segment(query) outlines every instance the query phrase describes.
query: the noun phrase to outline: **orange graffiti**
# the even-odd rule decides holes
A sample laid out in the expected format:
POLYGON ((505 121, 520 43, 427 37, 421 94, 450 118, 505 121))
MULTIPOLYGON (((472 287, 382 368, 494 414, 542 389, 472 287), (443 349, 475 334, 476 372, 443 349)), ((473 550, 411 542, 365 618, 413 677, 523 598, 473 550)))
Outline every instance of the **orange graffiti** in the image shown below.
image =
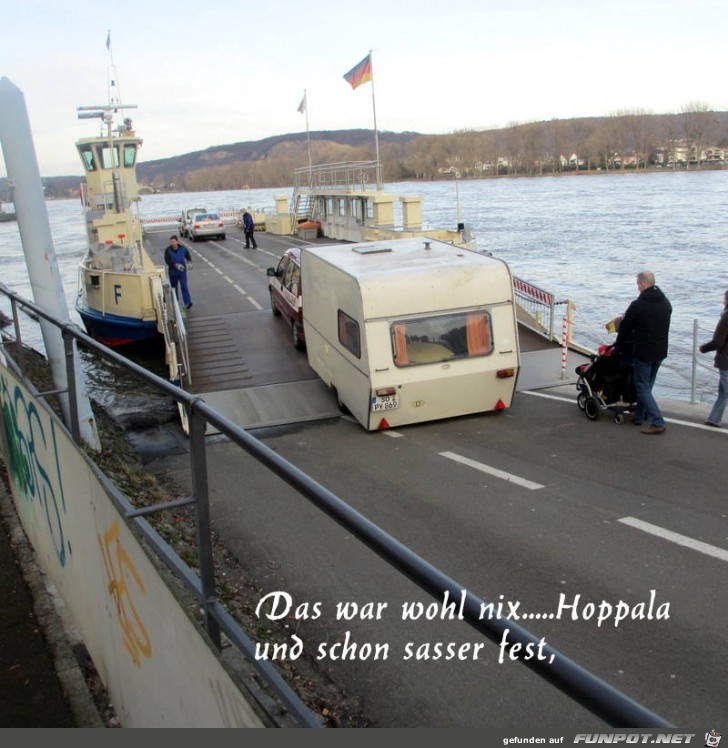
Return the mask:
POLYGON ((141 668, 141 655, 150 659, 152 652, 151 641, 144 625, 136 610, 129 581, 134 582, 134 588, 144 595, 145 591, 144 584, 128 554, 119 541, 120 528, 119 521, 115 520, 107 532, 99 538, 103 560, 109 582, 108 591, 114 602, 122 631, 124 644, 136 666, 141 668))

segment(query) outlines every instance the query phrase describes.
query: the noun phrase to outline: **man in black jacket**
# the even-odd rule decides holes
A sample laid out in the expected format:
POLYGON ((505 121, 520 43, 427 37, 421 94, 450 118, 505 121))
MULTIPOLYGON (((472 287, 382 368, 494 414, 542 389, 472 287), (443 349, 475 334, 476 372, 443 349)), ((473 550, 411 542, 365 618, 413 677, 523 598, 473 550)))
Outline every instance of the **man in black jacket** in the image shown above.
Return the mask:
POLYGON ((672 307, 666 296, 655 284, 654 274, 648 270, 637 274, 637 285, 640 295, 629 306, 620 324, 615 346, 625 355, 631 358, 636 395, 635 424, 644 424, 641 432, 645 434, 659 434, 665 432, 665 421, 652 394, 652 390, 658 370, 668 351, 668 338, 672 307))

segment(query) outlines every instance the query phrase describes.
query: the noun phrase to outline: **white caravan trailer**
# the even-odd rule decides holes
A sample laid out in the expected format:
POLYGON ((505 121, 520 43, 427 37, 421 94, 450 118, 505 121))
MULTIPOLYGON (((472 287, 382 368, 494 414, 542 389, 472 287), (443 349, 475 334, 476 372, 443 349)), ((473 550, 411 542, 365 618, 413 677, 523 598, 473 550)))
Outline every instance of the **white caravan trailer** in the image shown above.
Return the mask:
POLYGON ((301 287, 304 329, 309 363, 324 382, 334 389, 338 400, 368 431, 472 413, 506 409, 512 402, 519 366, 519 352, 512 277, 508 266, 501 260, 447 243, 420 237, 358 244, 308 246, 301 251, 301 287))

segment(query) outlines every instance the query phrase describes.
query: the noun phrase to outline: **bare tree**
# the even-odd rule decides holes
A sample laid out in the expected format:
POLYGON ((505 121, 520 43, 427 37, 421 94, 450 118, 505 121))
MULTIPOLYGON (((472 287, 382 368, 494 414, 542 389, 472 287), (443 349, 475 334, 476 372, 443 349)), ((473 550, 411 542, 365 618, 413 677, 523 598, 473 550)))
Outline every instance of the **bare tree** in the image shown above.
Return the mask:
POLYGON ((702 164, 703 150, 717 135, 717 123, 714 113, 708 104, 701 102, 690 102, 681 109, 682 115, 683 131, 688 151, 688 168, 694 154, 697 165, 702 164))

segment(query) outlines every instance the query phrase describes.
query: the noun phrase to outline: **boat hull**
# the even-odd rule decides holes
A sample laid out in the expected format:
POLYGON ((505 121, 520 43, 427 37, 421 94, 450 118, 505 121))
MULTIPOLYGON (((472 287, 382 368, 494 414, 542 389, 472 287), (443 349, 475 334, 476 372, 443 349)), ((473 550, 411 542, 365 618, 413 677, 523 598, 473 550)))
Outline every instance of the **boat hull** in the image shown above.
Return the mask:
POLYGON ((158 331, 156 322, 110 314, 103 314, 95 310, 77 304, 76 308, 82 320, 87 333, 103 344, 113 348, 156 341, 161 344, 163 337, 158 331))

